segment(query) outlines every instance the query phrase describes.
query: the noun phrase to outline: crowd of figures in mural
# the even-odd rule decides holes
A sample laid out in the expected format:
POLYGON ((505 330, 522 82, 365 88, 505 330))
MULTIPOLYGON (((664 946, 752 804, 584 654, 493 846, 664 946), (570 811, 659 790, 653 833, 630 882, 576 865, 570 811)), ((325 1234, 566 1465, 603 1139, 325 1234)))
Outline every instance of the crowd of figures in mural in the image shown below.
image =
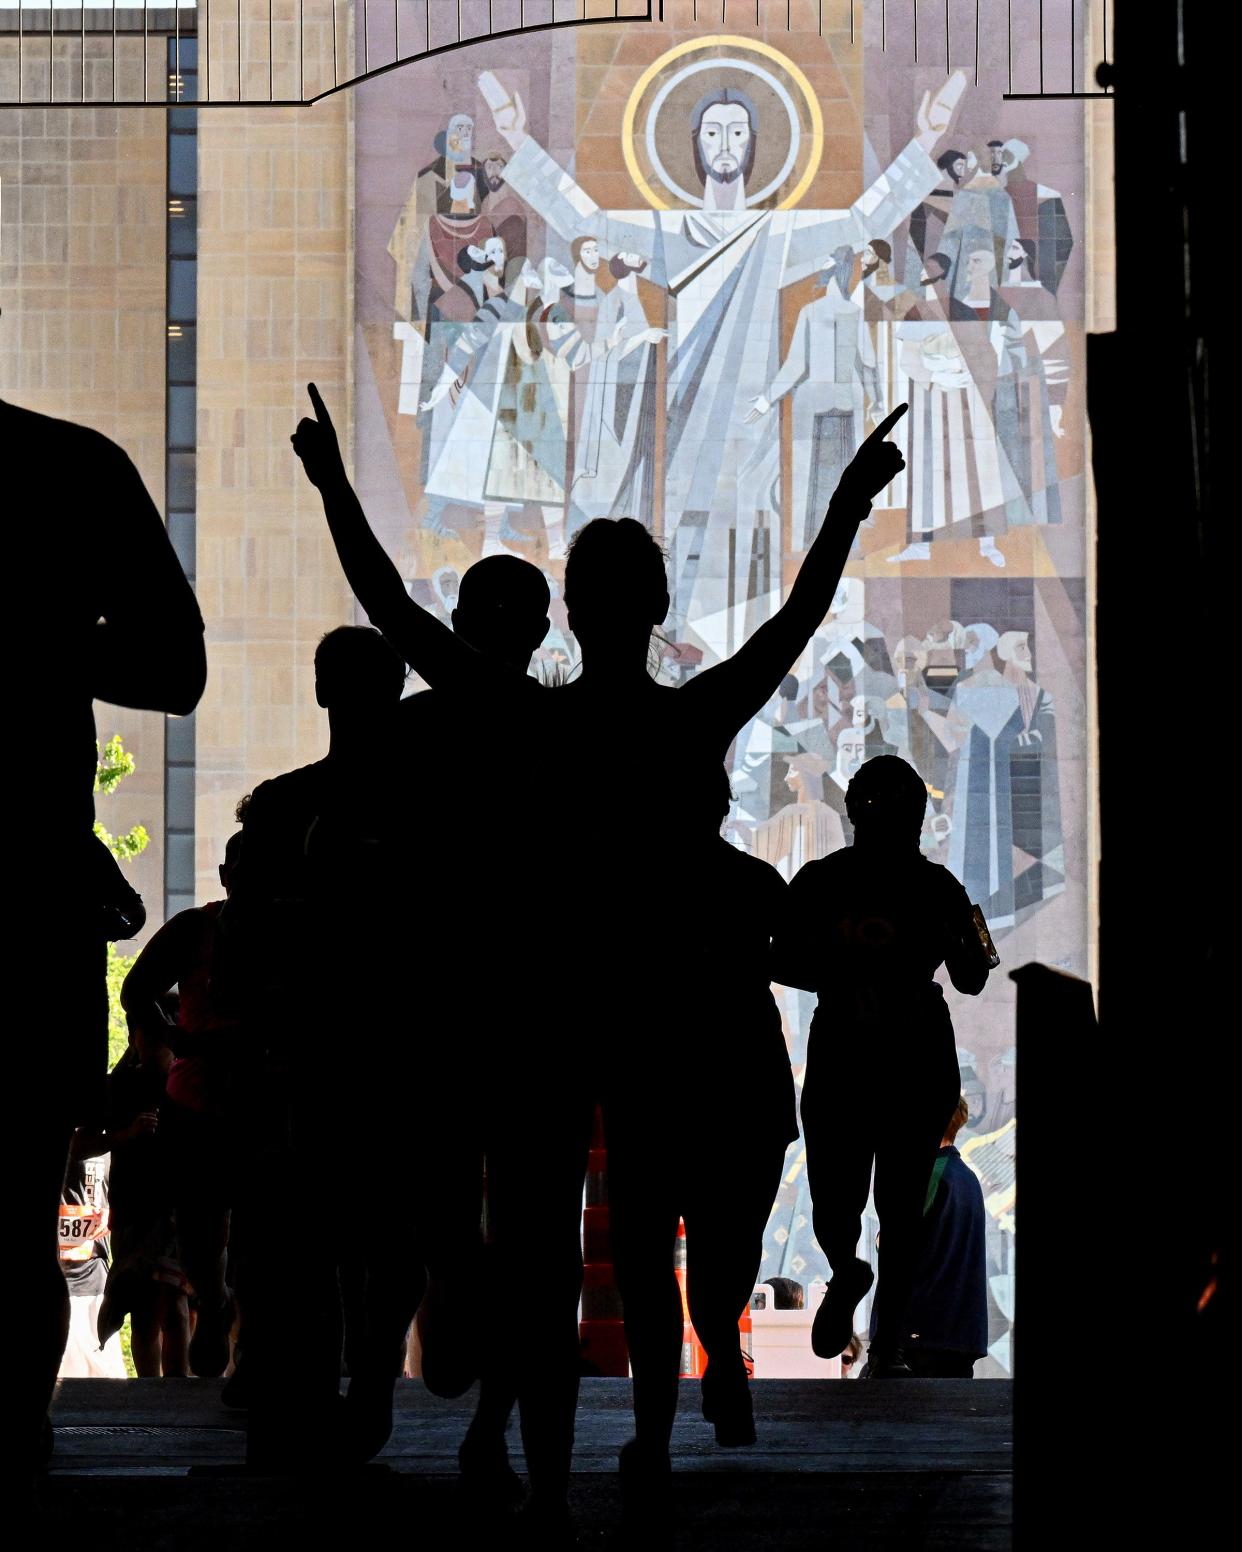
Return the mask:
MULTIPOLYGON (((1082 125, 1064 117, 1047 159, 993 90, 970 88, 948 144, 927 128, 924 88, 936 81, 871 50, 852 161, 859 174, 842 208, 822 208, 823 163, 842 136, 824 132, 825 84, 835 67, 828 41, 816 70, 789 57, 771 40, 696 36, 607 71, 624 112, 609 160, 556 112, 555 60, 458 71, 436 104, 375 97, 359 117, 359 323, 375 392, 359 397, 359 449, 384 439, 393 473, 360 451, 359 478, 376 489, 412 593, 448 618, 465 565, 504 550, 540 563, 553 590, 553 627, 533 670, 552 679, 572 674, 577 655, 557 596, 567 544, 590 518, 635 516, 651 527, 668 554, 672 609, 651 670, 676 684, 730 653, 779 603, 844 467, 870 429, 903 401, 906 469, 878 502, 824 625, 771 703, 736 740, 729 838, 789 876, 850 840, 843 791, 862 761, 896 753, 916 766, 931 796, 922 844, 983 908, 1010 969, 1031 957, 1085 972, 1082 387, 1081 200, 1056 188, 1082 167, 1082 125)), ((964 1151, 983 1178, 989 1213, 995 1373, 1007 1368, 1013 1263, 1014 1056, 1011 1008, 1003 990, 960 1026, 962 1075, 973 1118, 964 1151)), ((768 1232, 764 1275, 821 1276, 795 1143, 768 1232)), ((620 823, 636 823, 677 773, 677 750, 632 749, 620 778, 620 823)), ((812 998, 791 990, 782 1001, 795 1074, 803 1063, 812 998)), ((694 904, 670 896, 669 919, 694 904)))

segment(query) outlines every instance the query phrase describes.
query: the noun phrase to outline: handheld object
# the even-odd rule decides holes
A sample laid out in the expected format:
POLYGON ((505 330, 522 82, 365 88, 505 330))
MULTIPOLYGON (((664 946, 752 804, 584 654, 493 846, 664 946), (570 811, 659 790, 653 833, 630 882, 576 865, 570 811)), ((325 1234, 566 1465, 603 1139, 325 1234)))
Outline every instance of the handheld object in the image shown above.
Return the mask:
POLYGON ((990 934, 982 909, 977 904, 972 907, 971 920, 981 948, 989 968, 994 969, 1000 965, 1001 961, 990 934))

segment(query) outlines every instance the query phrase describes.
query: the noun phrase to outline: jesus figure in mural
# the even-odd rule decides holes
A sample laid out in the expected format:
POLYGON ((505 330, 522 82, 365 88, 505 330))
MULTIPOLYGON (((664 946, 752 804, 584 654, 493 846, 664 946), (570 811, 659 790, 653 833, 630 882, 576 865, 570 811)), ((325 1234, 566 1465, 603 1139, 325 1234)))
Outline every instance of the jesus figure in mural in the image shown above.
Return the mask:
POLYGON ((625 251, 648 261, 645 277, 670 295, 663 489, 676 626, 704 647, 712 660, 727 655, 770 614, 780 591, 780 442, 778 417, 746 418, 757 396, 764 394, 780 367, 780 298, 782 289, 822 270, 833 251, 847 245, 860 252, 873 238, 887 236, 936 187, 942 175, 929 154, 949 127, 965 85, 965 75, 954 73, 937 94, 923 96, 914 139, 848 210, 772 210, 746 207, 746 184, 763 128, 753 101, 732 87, 719 87, 694 105, 687 128, 703 193, 701 209, 605 211, 527 133, 524 103, 488 71, 478 81, 499 132, 513 150, 504 179, 567 243, 586 235, 595 238, 605 259, 625 251))

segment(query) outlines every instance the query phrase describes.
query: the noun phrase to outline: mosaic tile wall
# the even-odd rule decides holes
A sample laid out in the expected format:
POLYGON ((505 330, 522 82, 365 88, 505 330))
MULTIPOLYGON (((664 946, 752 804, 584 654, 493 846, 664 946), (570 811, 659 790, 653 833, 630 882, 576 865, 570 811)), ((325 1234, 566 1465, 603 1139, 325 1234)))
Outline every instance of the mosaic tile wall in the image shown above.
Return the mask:
MULTIPOLYGON (((473 49, 360 87, 355 122, 355 462, 360 493, 416 597, 448 618, 462 571, 481 556, 508 551, 541 564, 553 588, 553 629, 534 668, 544 674, 576 659, 559 596, 567 541, 591 517, 633 515, 648 523, 667 550, 672 598, 661 675, 677 684, 729 653, 780 604, 843 466, 875 420, 904 399, 907 471, 880 499, 857 544, 830 614, 770 705, 740 734, 733 752, 731 838, 786 874, 850 840, 843 790, 862 760, 895 751, 917 766, 931 793, 922 845, 960 878, 990 920, 1006 969, 1035 959, 1086 975, 1089 949, 1084 352, 1084 117, 1081 104, 1004 102, 1005 38, 982 35, 976 86, 973 33, 963 26, 958 47, 969 78, 953 127, 929 148, 918 143, 920 103, 946 85, 944 47, 931 59, 869 9, 851 43, 847 8, 809 5, 756 9, 667 4, 663 25, 589 28, 473 49)), ((1012 1166, 1016 1126, 1013 986, 1001 971, 982 1000, 951 998, 972 1119, 962 1141, 988 1196, 992 1352, 978 1372, 1007 1373, 1014 1265, 1012 1166)), ((810 1227, 802 1145, 794 1144, 767 1234, 764 1271, 809 1281, 826 1270, 810 1227)), ((780 991, 791 1056, 801 1078, 812 998, 780 991)), ((634 801, 658 801, 661 780, 676 780, 674 754, 652 750, 634 801)))

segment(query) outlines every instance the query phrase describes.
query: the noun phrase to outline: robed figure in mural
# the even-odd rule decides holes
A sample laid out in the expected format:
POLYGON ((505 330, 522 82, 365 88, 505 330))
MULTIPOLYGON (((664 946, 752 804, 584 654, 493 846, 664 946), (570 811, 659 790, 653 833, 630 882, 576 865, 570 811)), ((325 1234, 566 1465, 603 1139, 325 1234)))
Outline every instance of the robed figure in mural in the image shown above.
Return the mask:
POLYGON ((452 421, 431 469, 426 488, 429 498, 456 501, 482 510, 484 520, 483 555, 504 553, 502 525, 506 511, 532 504, 543 510, 551 556, 564 559, 563 510, 568 462, 569 374, 588 364, 591 351, 558 297, 573 275, 550 257, 536 270, 525 257, 512 259, 505 293, 486 299, 452 344, 440 376, 421 408, 428 413, 447 401, 455 405, 452 421))
POLYGON ((929 155, 950 124, 966 78, 956 73, 936 95, 925 94, 914 139, 848 210, 760 209, 747 204, 746 182, 763 128, 753 101, 735 87, 718 87, 695 104, 686 127, 703 193, 701 207, 679 210, 603 211, 559 164, 527 134, 525 105, 494 73, 484 72, 478 86, 512 152, 504 179, 567 243, 584 236, 596 237, 604 257, 633 252, 648 260, 645 277, 671 296, 663 486, 664 510, 679 526, 671 535, 675 613, 713 653, 721 655, 765 618, 779 584, 780 441, 778 416, 746 419, 756 399, 765 395, 780 368, 780 297, 783 289, 820 272, 833 251, 846 245, 860 252, 872 238, 892 232, 937 185, 941 172, 929 155))
POLYGON ((587 378, 581 414, 576 425, 569 536, 594 517, 647 517, 652 510, 655 485, 655 421, 658 410, 654 354, 666 331, 649 325, 636 285, 649 263, 641 254, 623 252, 608 259, 608 270, 615 283, 593 310, 594 356, 587 378))

